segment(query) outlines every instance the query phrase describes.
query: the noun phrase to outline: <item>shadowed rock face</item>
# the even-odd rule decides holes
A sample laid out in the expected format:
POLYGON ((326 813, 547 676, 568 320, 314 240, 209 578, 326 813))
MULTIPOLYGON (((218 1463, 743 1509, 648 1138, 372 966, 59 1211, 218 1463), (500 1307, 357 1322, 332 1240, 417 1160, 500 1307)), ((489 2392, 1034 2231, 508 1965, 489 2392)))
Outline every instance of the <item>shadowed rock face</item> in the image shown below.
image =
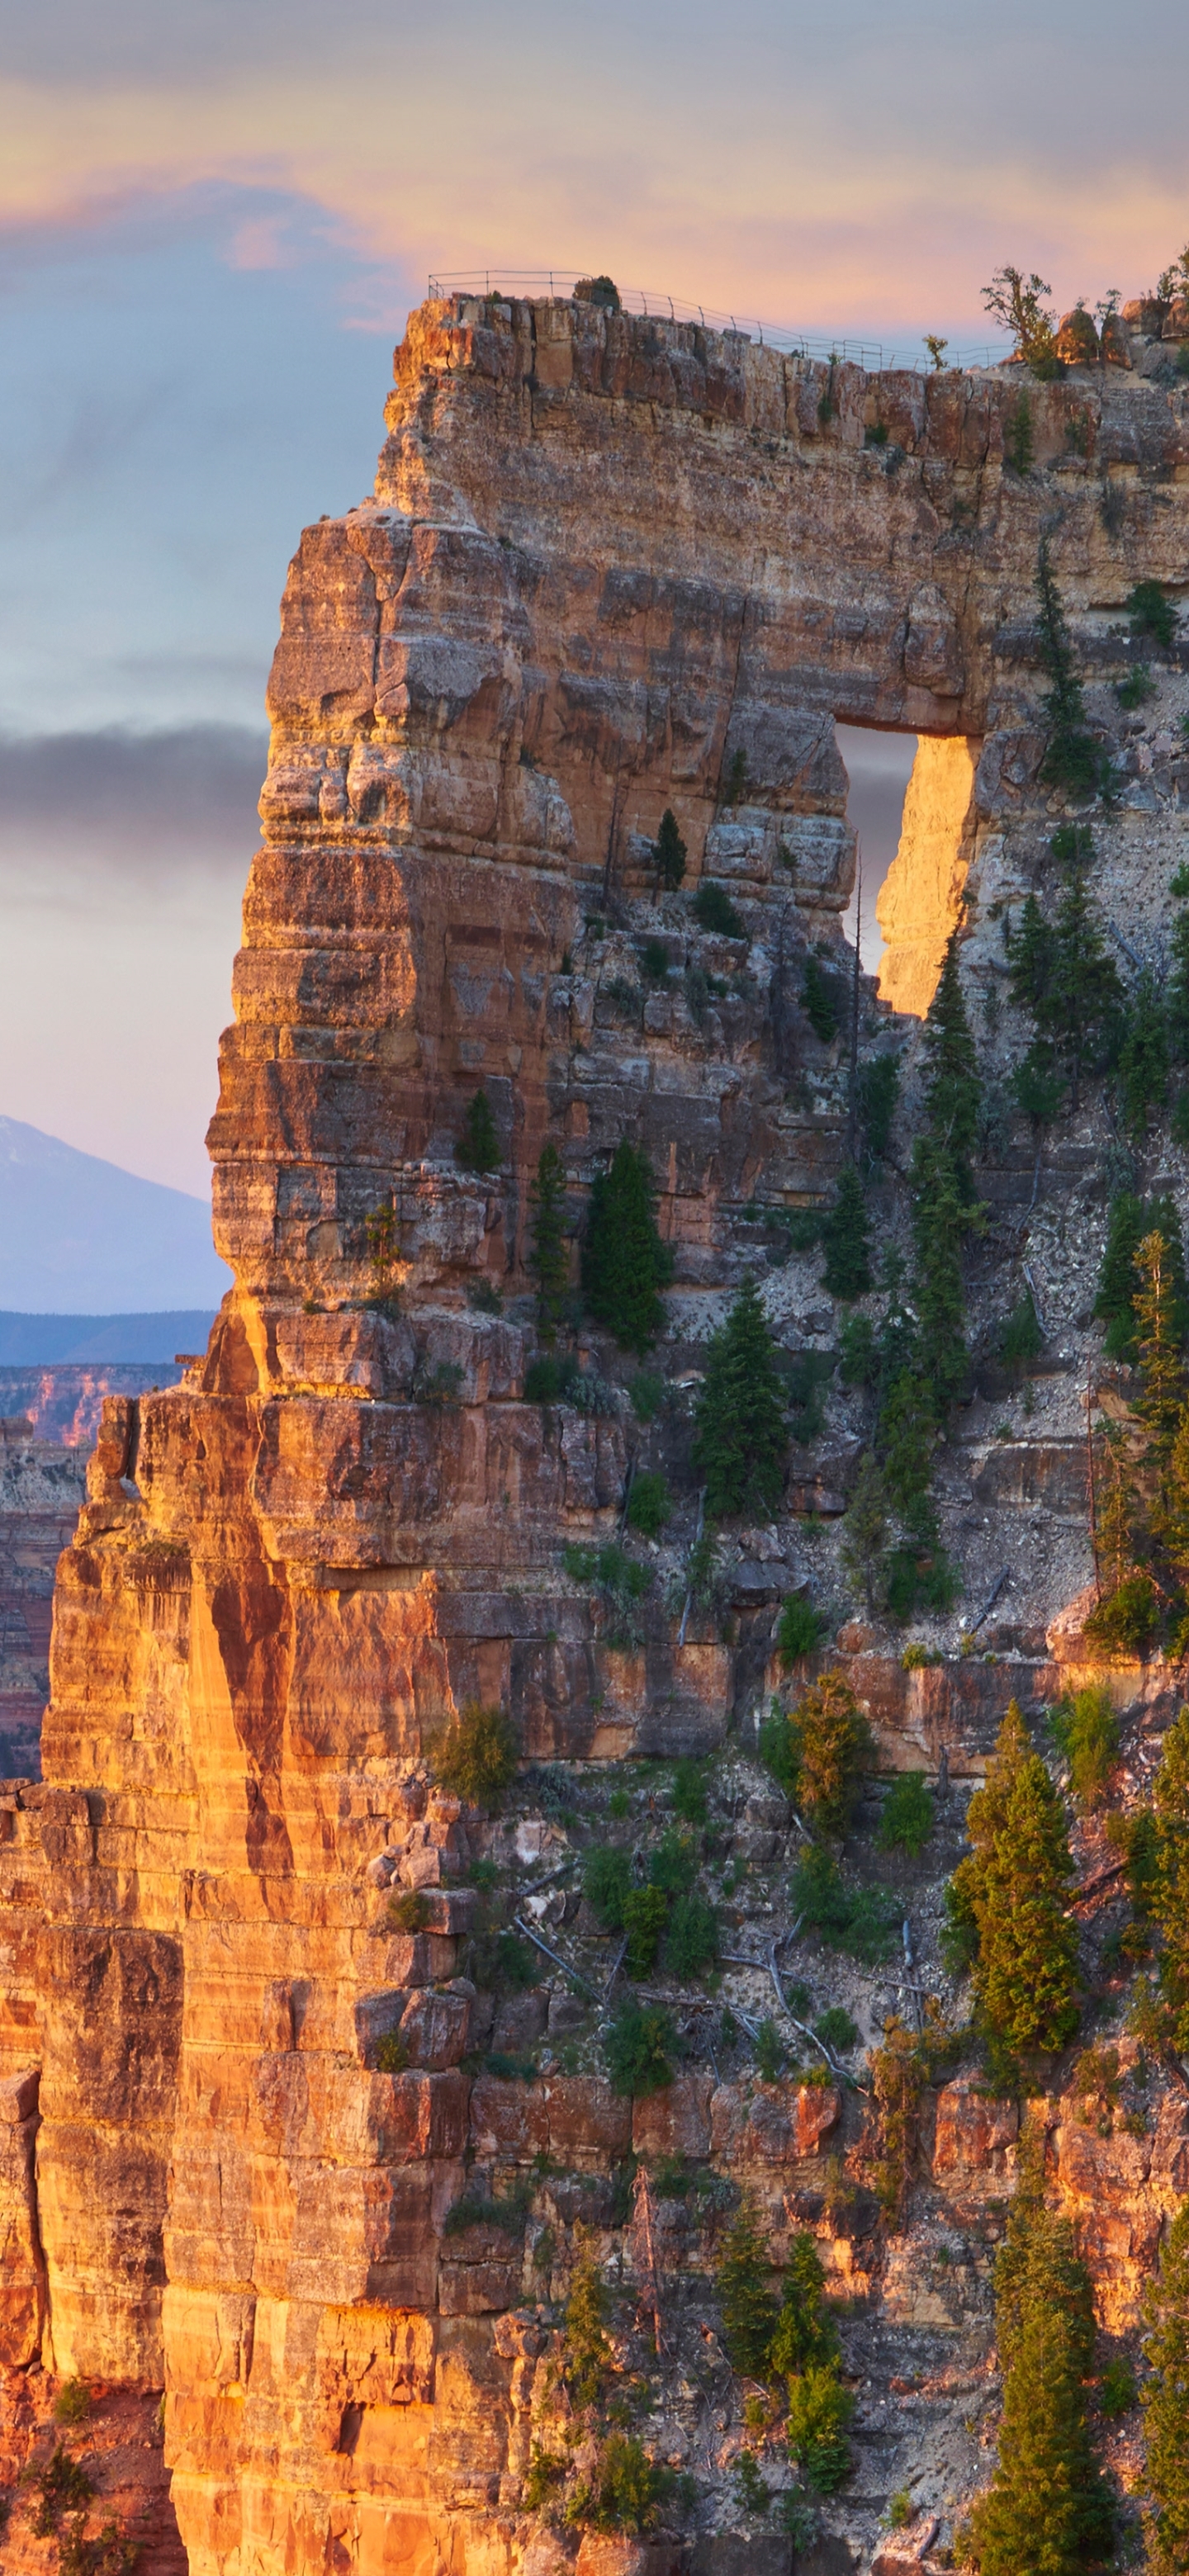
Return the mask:
MULTIPOLYGON (((925 1007, 930 889, 952 907, 965 875, 975 931, 1012 823, 1044 812, 1033 610, 1036 547, 1060 501, 1052 558, 1091 668, 1107 667, 1109 619, 1136 578, 1184 570, 1189 424, 1183 395, 1082 375, 1032 391, 1035 478, 1004 471, 1004 417, 1019 398, 1008 378, 869 378, 588 305, 430 305, 413 315, 373 498, 306 532, 289 574, 269 701, 274 733, 211 1144, 218 1245, 235 1267, 207 1355, 178 1389, 111 1401, 88 1473, 88 1502, 59 1568, 43 1782, 10 1802, 0 1872, 8 1961, 0 2030, 14 2143, 1 2177, 6 2358, 165 2390, 173 2494, 191 2569, 202 2576, 548 2576, 548 2547, 518 2508, 531 2408, 550 2342, 507 2236, 483 2227, 443 2237, 474 2155, 488 2174, 535 2157, 597 2178, 632 2146, 743 2167, 777 2209, 791 2169, 821 2208, 822 2143, 840 2114, 835 2093, 772 2086, 752 2096, 700 2074, 634 2111, 590 2071, 507 2082, 462 2062, 489 2046, 492 2000, 459 1974, 474 1895, 457 1883, 496 1831, 428 1788, 417 1763, 452 1710, 500 1700, 532 1757, 566 1760, 718 1743, 762 1673, 780 1582, 742 1574, 730 1646, 696 1606, 684 1629, 652 1599, 637 1642, 611 1649, 588 1591, 560 1571, 565 1537, 611 1536, 622 1497, 633 1418, 624 1405, 586 1412, 525 1402, 528 1186, 547 1138, 560 1143, 577 1214, 592 1173, 625 1133, 652 1155, 680 1335, 693 1341, 739 1274, 738 1211, 820 1200, 845 1137, 836 1051, 814 1033, 802 1000, 808 952, 845 969, 839 925, 853 884, 836 718, 945 737, 923 781, 901 846, 884 988, 925 1007), (501 1168, 485 1178, 461 1170, 453 1146, 477 1085, 496 1117, 501 1168), (686 888, 654 903, 651 845, 671 806, 688 847, 686 888), (698 931, 687 902, 699 877, 724 886, 743 923, 743 940, 698 931), (388 1915, 389 1884, 427 1894, 414 1930, 388 1915), (641 973, 643 935, 665 946, 672 971, 641 973), (375 2064, 383 2036, 400 2030, 407 2068, 375 2064), (927 845, 913 886, 913 811, 927 845)), ((998 1676, 908 1676, 873 1655, 855 1669, 894 1760, 952 1752, 955 1775, 983 1757, 1005 1693, 998 1676)), ((1007 2138, 950 2105, 941 2169, 1003 2158, 1007 2138)))

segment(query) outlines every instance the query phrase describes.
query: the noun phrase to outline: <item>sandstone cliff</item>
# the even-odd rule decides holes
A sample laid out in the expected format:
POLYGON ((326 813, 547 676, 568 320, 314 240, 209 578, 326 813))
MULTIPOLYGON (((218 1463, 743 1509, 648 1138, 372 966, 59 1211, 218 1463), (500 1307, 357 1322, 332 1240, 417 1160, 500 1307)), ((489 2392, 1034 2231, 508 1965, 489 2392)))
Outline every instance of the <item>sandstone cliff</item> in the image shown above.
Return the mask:
MULTIPOLYGON (((1112 685, 1129 661, 1118 613, 1135 579, 1186 580, 1189 395, 1149 372, 1106 369, 1031 388, 1036 470, 1004 464, 1013 372, 870 377, 586 303, 426 305, 401 344, 374 495, 306 532, 289 574, 269 701, 274 733, 212 1133, 217 1245, 236 1273, 206 1355, 173 1390, 107 1404, 77 1533, 59 1567, 42 1782, 9 1795, 0 1850, 6 2134, 1 2309, 7 2363, 164 2396, 173 2502, 193 2576, 397 2570, 428 2576, 552 2576, 553 2570, 790 2568, 792 2540, 746 2538, 728 2474, 743 2433, 708 2301, 714 2194, 660 2197, 668 2339, 661 2451, 701 2483, 687 2536, 635 2546, 553 2531, 523 2504, 578 2227, 638 2287, 613 2170, 630 2159, 753 2184, 776 2235, 810 2224, 855 2315, 863 2468, 801 2565, 825 2571, 868 2561, 891 2488, 913 2488, 921 2554, 977 2481, 991 2384, 988 2271, 1016 2128, 958 2081, 927 2114, 921 2196, 890 2240, 862 2179, 860 2098, 724 2062, 698 1999, 682 1998, 688 2056, 678 2083, 634 2105, 607 2085, 597 2015, 612 1960, 579 1910, 576 1853, 667 1792, 634 1758, 715 1752, 711 1818, 737 1921, 729 1987, 746 2026, 774 2005, 793 1820, 750 1757, 779 1598, 807 1582, 842 1604, 828 1536, 861 1444, 844 1395, 792 1464, 787 1508, 772 1528, 729 1533, 726 1606, 673 1614, 658 1567, 635 1638, 613 1640, 596 1593, 563 1569, 563 1542, 613 1533, 631 1454, 688 1479, 674 1542, 693 1537, 687 1386, 725 1295, 764 1248, 749 1213, 820 1202, 844 1144, 846 1063, 806 1015, 806 959, 841 970, 854 856, 834 720, 913 730, 923 745, 884 912, 889 1003, 919 1014, 964 890, 972 995, 1003 973, 995 914, 1027 887, 1058 803, 1037 783, 1044 739, 1032 583, 1045 531, 1096 711, 1128 748, 1112 685), (591 1408, 526 1402, 528 1184, 546 1138, 561 1146, 576 1216, 592 1174, 625 1132, 651 1152, 674 1262, 664 1419, 642 1436, 614 1352, 590 1345, 591 1408), (511 1818, 482 1817, 435 1789, 424 1756, 468 1699, 509 1708, 528 1768, 511 1818), (546 1943, 539 1984, 500 2002, 470 1975, 483 1863, 546 1943), (453 1148, 480 1081, 497 1118, 499 1172, 462 1171, 453 1148), (687 888, 655 899, 651 842, 669 807, 689 848, 687 888), (686 897, 701 876, 728 890, 743 936, 700 931, 686 897), (495 2196, 521 2216, 445 2226, 450 2208, 495 2196)), ((852 1624, 839 1639, 891 1765, 977 1777, 1005 1700, 1053 1695, 1047 1623, 1088 1576, 1078 1408, 1105 1133, 1094 1103, 1030 1209, 1031 1146, 1010 1137, 983 1178, 999 1222, 973 1286, 988 1313, 1028 1257, 1050 1340, 1040 1416, 995 1439, 1004 1398, 989 1378, 950 1454, 945 1509, 974 1610, 1005 1557, 1014 1572, 982 1663, 938 1625, 935 1665, 905 1674, 896 1637, 852 1624)), ((1186 2109, 1162 2083, 1133 2135, 1126 2096, 1101 2135, 1062 2092, 1042 2105, 1055 2187, 1087 2218, 1107 2331, 1125 2333, 1161 2219, 1185 2185, 1186 2109)), ((1104 881, 1134 947, 1153 935, 1183 822, 1174 734, 1147 717, 1130 739, 1131 786, 1100 828, 1104 881)), ((938 1969, 936 1876, 960 1848, 957 1788, 935 1856, 897 1883, 919 1971, 853 1977, 803 1942, 815 2007, 844 2000, 864 2038, 938 1969)), ((785 1236, 767 1276, 769 1310, 794 1356, 830 1345, 830 1303, 785 1236)), ((1138 1777, 1171 1703, 1167 1675, 1120 1672, 1138 1777)), ((863 987, 863 1034, 909 1046, 912 1030, 863 987)), ((988 1008, 988 1062, 1008 1061, 988 1008)))

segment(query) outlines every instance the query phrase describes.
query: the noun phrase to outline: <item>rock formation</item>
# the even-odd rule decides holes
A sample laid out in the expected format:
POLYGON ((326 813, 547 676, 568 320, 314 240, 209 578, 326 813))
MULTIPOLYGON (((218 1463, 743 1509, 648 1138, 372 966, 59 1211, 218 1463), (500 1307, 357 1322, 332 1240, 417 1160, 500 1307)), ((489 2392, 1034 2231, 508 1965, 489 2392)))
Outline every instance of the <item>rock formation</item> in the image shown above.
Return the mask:
MULTIPOLYGON (((885 909, 884 1005, 862 987, 862 1033, 906 1043, 964 895, 970 992, 998 990, 998 911, 1024 890, 1060 802, 1038 780, 1045 735, 1033 581, 1045 531, 1095 714, 1129 750, 1133 783, 1101 826, 1102 869, 1141 945, 1182 827, 1174 735, 1125 729, 1111 685, 1129 665, 1120 609, 1138 577, 1184 585, 1189 521, 1189 395, 1132 339, 1133 365, 1020 389, 1018 370, 877 376, 579 302, 458 301, 410 317, 373 496, 306 531, 290 571, 269 695, 273 736, 213 1128, 216 1245, 236 1274, 205 1355, 175 1389, 107 1403, 76 1536, 59 1566, 42 1782, 8 1795, 0 1857, 4 2360, 164 2397, 173 2504, 193 2575, 552 2576, 579 2548, 523 2503, 579 2221, 632 2279, 611 2171, 629 2156, 747 2179, 779 2231, 814 2226, 838 2288, 873 2299, 863 2477, 803 2566, 842 2569, 873 2545, 896 2447, 920 2457, 921 2549, 978 2467, 988 2348, 988 2246, 1015 2130, 959 2085, 940 2100, 922 2235, 881 2236, 870 2192, 846 2195, 828 2161, 856 2138, 857 2097, 719 2066, 694 2014, 680 2080, 634 2103, 612 2091, 583 2001, 610 1969, 562 1864, 603 1813, 602 1764, 714 1750, 724 1832, 757 1887, 793 1857, 791 1817, 750 1760, 776 1608, 852 1478, 860 1444, 838 1397, 822 1438, 793 1457, 787 1510, 730 1551, 730 1617, 650 1589, 637 1636, 611 1642, 597 1592, 564 1568, 563 1544, 613 1536, 640 1427, 599 1336, 585 1350, 588 1404, 527 1402, 529 1186, 545 1141, 560 1146, 576 1219, 591 1177, 624 1134, 650 1152, 675 1269, 663 1366, 676 1391, 649 1454, 688 1479, 688 1383, 728 1290, 771 1240, 749 1215, 821 1204, 846 1141, 846 1060, 805 1011, 808 958, 852 991, 841 924, 855 864, 835 720, 915 731, 922 744, 885 909), (507 1819, 484 1818, 435 1786, 427 1753, 464 1703, 505 1706, 530 1769, 507 1819), (499 2003, 465 1969, 484 1889, 481 1861, 530 1904, 542 1983, 499 2003), (468 1172, 453 1149, 480 1085, 497 1122, 499 1170, 468 1172), (685 886, 657 895, 653 842, 669 808, 688 848, 685 886), (727 890, 743 935, 699 929, 688 896, 701 879, 727 890), (1021 398, 1030 404, 1032 472, 1004 462, 1021 398), (470 2203, 519 2189, 520 2235, 470 2203), (944 2279, 934 2255, 948 2228, 963 2249, 944 2279)), ((955 1653, 906 1674, 897 1637, 853 1622, 839 1641, 890 1764, 977 1777, 1005 1700, 1052 1694, 1046 1622, 1088 1579, 1076 1388, 1093 1223, 1057 1234, 1102 1145, 1088 1128, 1037 1201, 1029 1257, 1053 1350, 1044 1421, 997 1445, 986 1403, 946 1472, 972 1613, 1007 1550, 1017 1573, 991 1665, 955 1653)), ((663 2419, 667 2456, 703 2477, 696 2533, 642 2550, 586 2532, 579 2570, 733 2569, 726 2383, 691 2376, 708 2255, 681 2196, 658 2199, 664 2273, 683 2301, 663 2419)), ((1069 2102, 1048 2104, 1057 2188, 1102 2220, 1104 2321, 1120 2326, 1189 2152, 1184 2112, 1169 2094, 1150 2137, 1080 2138, 1069 2102)), ((774 1244, 769 1307, 793 1354, 826 1349, 833 1323, 810 1264, 774 1244)), ((751 2020, 772 2007, 760 1904, 741 1895, 734 1990, 751 2020)), ((1029 1142, 987 1178, 1017 1232, 1033 1174, 1029 1142)), ((1168 1688, 1134 1672, 1115 1685, 1149 1727, 1167 1713, 1168 1688)), ((931 1976, 937 1919, 928 1872, 905 1896, 931 1976)), ((868 2032, 898 1991, 892 1970, 854 1986, 868 2032)), ((747 2542, 747 2563, 787 2571, 793 2541, 747 2542)))

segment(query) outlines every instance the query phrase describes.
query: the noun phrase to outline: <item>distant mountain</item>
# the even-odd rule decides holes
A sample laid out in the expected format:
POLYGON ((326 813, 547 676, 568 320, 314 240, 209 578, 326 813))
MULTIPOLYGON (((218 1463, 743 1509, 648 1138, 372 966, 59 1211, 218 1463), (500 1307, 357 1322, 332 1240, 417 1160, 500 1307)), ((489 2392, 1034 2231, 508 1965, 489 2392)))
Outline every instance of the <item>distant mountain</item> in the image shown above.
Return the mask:
MULTIPOLYGON (((212 1249, 210 1209, 203 1200, 136 1176, 15 1120, 0 1117, 0 1309, 67 1316, 84 1326, 113 1315, 145 1317, 149 1310, 213 1311, 230 1284, 230 1273, 212 1249)), ((177 1347, 202 1346, 190 1322, 188 1339, 177 1347)), ((114 1353, 72 1352, 71 1356, 118 1356, 114 1353)))

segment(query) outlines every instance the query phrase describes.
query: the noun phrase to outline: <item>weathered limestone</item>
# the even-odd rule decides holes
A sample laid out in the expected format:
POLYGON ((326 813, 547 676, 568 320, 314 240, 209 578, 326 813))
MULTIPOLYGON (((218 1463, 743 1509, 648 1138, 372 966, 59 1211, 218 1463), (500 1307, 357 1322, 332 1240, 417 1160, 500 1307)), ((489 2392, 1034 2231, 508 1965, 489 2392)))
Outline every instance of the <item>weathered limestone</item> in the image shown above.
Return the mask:
POLYGON ((878 897, 877 916, 887 947, 878 975, 880 996, 895 1009, 924 1017, 934 992, 948 938, 960 919, 963 890, 973 846, 972 793, 978 748, 963 738, 920 738, 906 794, 902 830, 896 857, 878 897))
MULTIPOLYGON (((1017 389, 994 374, 863 377, 699 331, 565 303, 425 306, 401 346, 374 496, 306 533, 290 572, 269 696, 274 734, 211 1141, 218 1243, 236 1274, 206 1354, 176 1390, 108 1404, 76 1536, 59 1569, 43 1785, 0 1805, 0 1913, 8 1963, 0 2026, 12 2147, 0 2156, 0 2325, 5 2357, 165 2390, 174 2498, 193 2576, 528 2571, 519 2491, 545 2334, 532 2319, 532 2261, 484 2224, 442 2234, 474 2155, 512 2175, 548 2155, 569 2217, 628 2149, 742 2164, 787 2232, 794 2202, 822 2216, 834 2088, 717 2084, 702 2070, 635 2107, 587 2072, 512 2086, 463 2066, 491 2038, 491 2002, 460 1974, 469 1824, 426 1790, 416 1759, 462 1701, 504 1702, 534 1759, 719 1745, 744 1676, 762 1677, 778 1589, 763 1576, 727 1647, 715 1621, 650 1602, 640 1645, 605 1646, 589 1592, 562 1569, 562 1540, 612 1532, 627 1471, 628 1412, 525 1403, 527 1190, 546 1136, 562 1148, 574 1207, 622 1133, 649 1147, 687 1322, 742 1267, 732 1228, 747 1203, 820 1200, 843 1146, 839 1090, 801 997, 809 948, 838 963, 854 859, 833 720, 906 727, 922 737, 893 895, 885 992, 919 1013, 964 881, 985 906, 1013 817, 1039 811, 1040 691, 1031 600, 1039 532, 1062 497, 1052 556, 1083 651, 1108 678, 1121 663, 1108 625, 1138 574, 1183 578, 1189 470, 1187 399, 1147 379, 1079 378, 1034 390, 1037 477, 1004 475, 1004 417, 1017 389), (744 937, 699 932, 683 896, 653 900, 651 843, 667 806, 688 843, 689 873, 728 887, 744 937), (498 1173, 461 1171, 453 1144, 480 1081, 500 1132, 498 1173), (388 1915, 397 1886, 433 1899, 415 1931, 388 1915), (675 972, 646 981, 641 936, 663 943, 675 972), (385 2071, 382 2043, 399 2033, 412 2062, 385 2071)), ((977 1770, 1010 1676, 899 1671, 857 1653, 853 1669, 893 1754, 977 1770)), ((869 2280, 858 2220, 839 2232, 838 2276, 869 2280)))

